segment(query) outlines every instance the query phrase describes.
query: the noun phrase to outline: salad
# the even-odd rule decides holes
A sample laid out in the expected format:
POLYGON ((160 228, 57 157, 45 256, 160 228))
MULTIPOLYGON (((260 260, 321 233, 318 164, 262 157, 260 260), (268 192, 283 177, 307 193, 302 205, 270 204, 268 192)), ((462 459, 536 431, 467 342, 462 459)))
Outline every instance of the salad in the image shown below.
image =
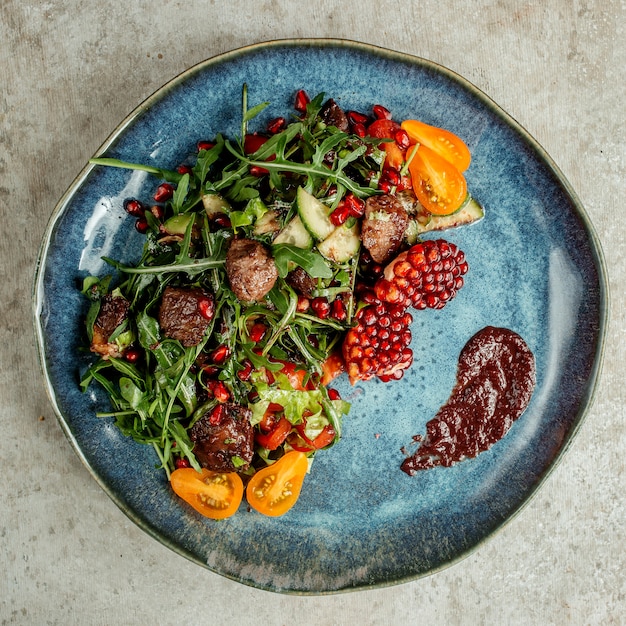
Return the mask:
POLYGON ((173 170, 105 158, 92 159, 94 164, 147 171, 158 179, 152 201, 128 197, 123 206, 146 241, 138 264, 130 266, 108 257, 111 275, 85 277, 82 290, 91 302, 85 321, 90 350, 97 357, 80 379, 84 391, 94 382, 105 387, 112 409, 97 415, 112 418, 123 434, 154 448, 175 493, 206 517, 220 520, 236 513, 245 495, 249 507, 269 516, 283 515, 295 504, 315 456, 340 441, 342 422, 350 407, 330 385, 344 371, 353 384, 376 377, 386 382, 399 379, 414 360, 410 347, 412 312, 426 307, 441 308, 455 296, 469 267, 461 250, 443 239, 422 239, 422 235, 473 222, 483 217, 482 207, 469 195, 464 173, 470 162, 470 151, 458 136, 415 120, 396 121, 384 106, 374 105, 370 114, 344 110, 331 98, 296 92, 293 117, 272 119, 261 131, 248 128, 268 103, 248 108, 247 88, 243 87, 241 136, 200 141, 193 156, 173 170))

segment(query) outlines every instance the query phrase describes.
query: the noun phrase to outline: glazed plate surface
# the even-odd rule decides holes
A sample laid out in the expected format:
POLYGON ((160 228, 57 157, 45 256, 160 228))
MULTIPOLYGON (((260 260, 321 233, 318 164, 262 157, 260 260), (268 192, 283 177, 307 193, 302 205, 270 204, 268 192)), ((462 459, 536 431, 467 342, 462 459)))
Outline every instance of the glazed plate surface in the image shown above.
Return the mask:
POLYGON ((373 104, 384 104, 398 120, 414 118, 451 130, 466 140, 472 152, 472 163, 466 174, 471 193, 484 207, 487 215, 480 223, 446 233, 444 237, 465 251, 470 267, 463 290, 441 311, 414 312, 413 338, 414 364, 401 381, 390 383, 369 382, 351 387, 343 377, 335 386, 352 405, 340 444, 318 455, 296 507, 282 518, 266 518, 241 506, 238 515, 219 523, 202 518, 173 495, 153 450, 122 436, 110 421, 94 415, 108 406, 104 392, 95 386, 81 394, 77 380, 91 357, 81 350, 86 301, 79 291, 84 276, 110 273, 102 255, 136 263, 144 242, 122 208, 125 197, 150 198, 157 181, 144 173, 87 165, 56 207, 43 242, 35 285, 34 310, 41 360, 49 393, 63 429, 96 480, 121 509, 145 531, 180 554, 217 573, 249 585, 273 591, 316 594, 394 584, 427 575, 461 559, 510 519, 529 499, 568 446, 592 399, 601 360, 607 309, 606 276, 599 245, 579 200, 550 158, 524 130, 485 95, 458 75, 428 61, 361 44, 332 40, 296 40, 260 44, 219 56, 195 66, 162 88, 120 124, 97 154, 172 169, 192 154, 198 140, 213 138, 218 131, 234 137, 240 130, 242 84, 248 84, 249 106, 268 100, 272 103, 253 126, 291 111, 295 92, 302 87, 311 96, 323 91, 343 108, 369 112, 373 104), (409 477, 398 469, 414 435, 420 433, 452 391, 459 352, 475 331, 491 324, 519 332, 536 356, 538 381, 530 406, 504 439, 487 452, 449 468, 438 468, 409 477))

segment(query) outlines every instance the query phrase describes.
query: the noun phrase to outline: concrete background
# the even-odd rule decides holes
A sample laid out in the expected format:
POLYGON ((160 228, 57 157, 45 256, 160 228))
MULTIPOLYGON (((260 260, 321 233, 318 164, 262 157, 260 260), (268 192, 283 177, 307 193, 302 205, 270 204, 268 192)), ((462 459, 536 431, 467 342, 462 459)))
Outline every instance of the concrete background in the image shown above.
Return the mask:
POLYGON ((2 0, 0 8, 0 208, 6 229, 0 241, 0 392, 1 396, 0 619, 3 624, 347 624, 626 624, 624 453, 626 439, 624 386, 626 249, 624 239, 626 8, 623 0, 547 0, 543 2, 468 0, 464 3, 435 0, 389 3, 360 0, 301 2, 281 0, 175 1, 2 0), (293 37, 336 37, 362 41, 429 58, 467 77, 517 119, 550 153, 575 188, 599 234, 607 257, 612 297, 610 337, 596 401, 568 454, 526 510, 464 562, 430 577, 392 588, 317 598, 280 596, 241 586, 188 563, 143 533, 115 507, 82 465, 61 432, 46 397, 35 353, 30 304, 35 259, 47 221, 59 197, 116 124, 165 81, 207 57, 254 42, 293 37))

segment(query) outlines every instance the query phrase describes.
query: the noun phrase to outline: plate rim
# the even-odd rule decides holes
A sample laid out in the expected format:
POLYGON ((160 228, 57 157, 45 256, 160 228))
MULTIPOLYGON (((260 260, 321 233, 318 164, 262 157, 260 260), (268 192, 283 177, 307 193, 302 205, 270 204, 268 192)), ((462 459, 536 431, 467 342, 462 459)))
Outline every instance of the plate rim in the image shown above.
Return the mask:
POLYGON ((176 87, 207 68, 228 62, 261 51, 284 47, 313 48, 342 48, 398 62, 404 62, 431 70, 450 79, 468 91, 520 137, 542 162, 573 205, 589 242, 595 267, 598 274, 598 340, 585 391, 564 442, 534 485, 524 495, 523 499, 498 526, 463 551, 428 571, 380 581, 370 584, 366 582, 324 591, 276 588, 270 584, 259 584, 238 576, 218 571, 212 568, 195 554, 167 537, 147 519, 125 504, 88 461, 60 408, 46 363, 44 327, 42 323, 44 282, 44 272, 56 226, 74 195, 97 166, 88 162, 75 177, 56 204, 47 222, 37 256, 31 292, 32 313, 39 367, 43 376, 46 393, 62 431, 83 464, 105 493, 128 518, 151 537, 174 552, 220 576, 257 589, 294 595, 316 596, 394 586, 426 577, 448 568, 468 557, 515 519, 531 501, 562 460, 572 444, 595 400, 602 373, 610 315, 610 293, 607 267, 601 242, 583 204, 569 181, 542 145, 512 116, 497 104, 492 98, 466 78, 445 66, 425 58, 367 43, 340 38, 287 38, 268 40, 239 47, 208 57, 176 75, 154 91, 129 113, 111 132, 94 154, 93 158, 102 156, 109 148, 141 115, 167 96, 176 87))

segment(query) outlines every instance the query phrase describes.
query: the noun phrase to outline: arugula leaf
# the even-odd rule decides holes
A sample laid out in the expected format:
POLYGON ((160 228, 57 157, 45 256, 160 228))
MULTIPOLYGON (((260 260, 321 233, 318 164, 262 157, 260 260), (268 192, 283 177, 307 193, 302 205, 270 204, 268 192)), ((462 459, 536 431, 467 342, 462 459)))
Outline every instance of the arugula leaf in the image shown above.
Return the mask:
POLYGON ((273 256, 279 275, 283 278, 292 270, 294 265, 298 266, 305 270, 308 274, 314 278, 332 278, 333 272, 327 262, 319 253, 287 244, 280 244, 273 247, 273 256))

